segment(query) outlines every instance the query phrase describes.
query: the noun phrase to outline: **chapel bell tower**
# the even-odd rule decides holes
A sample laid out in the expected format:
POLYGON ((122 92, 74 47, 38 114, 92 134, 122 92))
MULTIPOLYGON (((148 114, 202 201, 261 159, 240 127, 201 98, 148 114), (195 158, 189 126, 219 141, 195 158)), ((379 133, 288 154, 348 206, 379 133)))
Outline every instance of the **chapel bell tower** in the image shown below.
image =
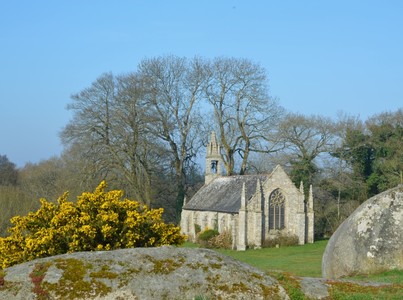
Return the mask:
POLYGON ((221 150, 220 145, 217 143, 217 139, 214 130, 211 134, 210 141, 207 146, 206 151, 206 155, 205 178, 205 183, 206 185, 216 178, 221 176, 221 164, 222 166, 221 150))

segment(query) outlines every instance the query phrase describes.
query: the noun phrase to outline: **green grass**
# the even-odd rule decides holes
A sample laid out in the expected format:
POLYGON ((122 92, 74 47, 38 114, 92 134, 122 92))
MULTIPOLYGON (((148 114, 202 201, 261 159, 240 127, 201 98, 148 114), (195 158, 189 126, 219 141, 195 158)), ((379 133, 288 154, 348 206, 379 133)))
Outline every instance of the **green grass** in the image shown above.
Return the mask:
POLYGON ((256 267, 266 272, 269 271, 280 271, 289 273, 296 276, 313 277, 321 277, 322 275, 321 270, 322 256, 328 241, 318 241, 313 244, 308 244, 303 246, 299 246, 275 248, 268 248, 240 251, 217 249, 216 251, 256 267))
POLYGON ((199 248, 199 245, 188 241, 185 241, 183 245, 180 247, 193 248, 199 248))
POLYGON ((373 282, 388 283, 392 283, 403 284, 403 271, 401 270, 390 270, 392 271, 388 271, 377 274, 363 275, 356 276, 352 277, 349 277, 348 279, 367 282, 369 281, 373 282))
POLYGON ((403 284, 396 284, 380 286, 364 286, 356 284, 349 282, 332 282, 329 290, 331 299, 352 300, 377 300, 382 299, 395 300, 393 299, 399 300, 403 299, 403 284))

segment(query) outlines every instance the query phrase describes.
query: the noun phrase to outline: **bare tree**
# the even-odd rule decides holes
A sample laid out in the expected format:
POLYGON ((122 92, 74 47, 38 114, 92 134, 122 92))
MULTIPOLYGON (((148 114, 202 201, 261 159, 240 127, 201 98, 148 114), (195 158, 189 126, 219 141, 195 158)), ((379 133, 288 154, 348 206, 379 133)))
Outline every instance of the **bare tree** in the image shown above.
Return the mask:
POLYGON ((268 89, 265 71, 261 66, 245 59, 223 58, 218 58, 208 64, 208 79, 204 86, 205 97, 213 109, 214 119, 214 126, 219 133, 220 141, 224 151, 223 158, 227 175, 235 174, 236 154, 240 156, 241 160, 239 173, 244 174, 246 170, 250 152, 269 152, 277 150, 277 145, 270 142, 271 132, 283 111, 276 101, 268 96, 268 89))
POLYGON ((149 159, 156 145, 147 140, 146 125, 147 121, 144 114, 144 106, 142 102, 143 90, 142 83, 132 74, 115 78, 112 74, 107 73, 98 78, 92 85, 81 92, 72 96, 73 103, 68 105, 68 109, 75 111, 73 118, 61 133, 62 140, 66 145, 81 144, 80 148, 84 150, 83 156, 91 170, 98 176, 122 183, 122 187, 126 187, 126 192, 139 201, 149 204, 151 203, 150 163, 149 159))
POLYGON ((77 143, 84 146, 81 148, 85 151, 84 155, 90 159, 95 159, 98 167, 98 171, 105 176, 108 172, 109 165, 106 160, 108 156, 107 147, 110 143, 111 117, 111 104, 115 96, 115 81, 114 76, 110 73, 105 73, 95 80, 89 88, 86 88, 80 92, 71 96, 72 102, 67 105, 67 109, 73 111, 73 118, 65 127, 60 134, 62 142, 67 146, 77 143))
POLYGON ((110 178, 126 184, 128 191, 140 201, 148 203, 162 195, 155 187, 167 185, 161 178, 174 175, 176 190, 176 214, 178 219, 180 213, 190 176, 195 173, 195 158, 202 139, 200 129, 203 123, 200 114, 200 109, 206 107, 205 99, 214 109, 214 118, 204 120, 204 123, 214 123, 218 129, 225 152, 224 157, 228 174, 234 173, 235 155, 240 157, 240 173, 244 175, 251 152, 270 152, 275 150, 269 138, 282 110, 273 99, 268 98, 265 72, 261 67, 246 60, 226 59, 217 59, 212 62, 197 58, 190 60, 174 56, 168 56, 142 60, 135 73, 116 77, 109 73, 103 74, 88 88, 72 96, 72 103, 67 107, 74 112, 73 118, 61 133, 62 140, 66 146, 83 149, 81 156, 88 164, 87 174, 95 174, 95 178, 110 178))
POLYGON ((190 60, 173 56, 167 56, 151 59, 144 59, 139 66, 139 73, 146 86, 147 92, 146 100, 147 104, 147 112, 150 122, 148 123, 150 132, 153 136, 166 145, 166 154, 175 171, 177 194, 176 200, 178 217, 182 207, 185 194, 186 172, 186 168, 193 163, 193 159, 199 147, 199 136, 197 132, 197 127, 200 121, 198 111, 198 107, 201 97, 201 87, 205 78, 202 61, 197 58, 190 60))
MULTIPOLYGON (((311 116, 309 117, 298 114, 289 114, 281 123, 279 129, 279 138, 284 142, 287 156, 288 155, 292 170, 291 176, 297 185, 301 180, 307 183, 312 183, 314 175, 317 171, 317 165, 314 163, 320 154, 330 152, 334 147, 336 137, 335 132, 335 124, 331 119, 319 116, 311 116)), ((308 189, 308 184, 304 186, 308 189)))

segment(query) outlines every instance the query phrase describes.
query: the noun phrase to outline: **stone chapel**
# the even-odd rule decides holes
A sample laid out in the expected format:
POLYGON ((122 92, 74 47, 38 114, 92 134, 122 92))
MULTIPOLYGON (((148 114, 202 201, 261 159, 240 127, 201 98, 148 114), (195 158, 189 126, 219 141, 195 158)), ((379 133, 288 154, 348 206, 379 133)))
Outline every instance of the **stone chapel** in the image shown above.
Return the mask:
POLYGON ((196 241, 196 226, 203 230, 207 228, 216 229, 220 232, 227 230, 231 232, 233 249, 244 250, 248 247, 258 248, 262 246, 263 241, 275 237, 279 233, 294 235, 298 237, 300 245, 314 242, 314 217, 312 185, 310 189, 308 198, 306 202, 302 182, 299 190, 293 183, 281 166, 277 166, 270 174, 250 175, 222 176, 221 166, 222 162, 220 147, 213 131, 206 149, 206 159, 205 184, 190 200, 184 203, 181 216, 181 225, 182 231, 192 241, 196 241))

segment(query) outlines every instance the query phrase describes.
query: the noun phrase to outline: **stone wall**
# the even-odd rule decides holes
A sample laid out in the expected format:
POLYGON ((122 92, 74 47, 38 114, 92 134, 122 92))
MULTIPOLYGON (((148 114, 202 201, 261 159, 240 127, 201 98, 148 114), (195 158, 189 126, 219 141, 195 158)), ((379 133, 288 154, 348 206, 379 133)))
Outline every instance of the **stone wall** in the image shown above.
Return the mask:
POLYGON ((233 214, 208 211, 202 211, 182 210, 181 221, 180 225, 183 233, 187 235, 189 240, 196 243, 196 238, 195 225, 201 226, 200 227, 201 232, 206 229, 217 229, 220 233, 227 230, 231 232, 234 225, 235 220, 237 220, 237 216, 233 214))

